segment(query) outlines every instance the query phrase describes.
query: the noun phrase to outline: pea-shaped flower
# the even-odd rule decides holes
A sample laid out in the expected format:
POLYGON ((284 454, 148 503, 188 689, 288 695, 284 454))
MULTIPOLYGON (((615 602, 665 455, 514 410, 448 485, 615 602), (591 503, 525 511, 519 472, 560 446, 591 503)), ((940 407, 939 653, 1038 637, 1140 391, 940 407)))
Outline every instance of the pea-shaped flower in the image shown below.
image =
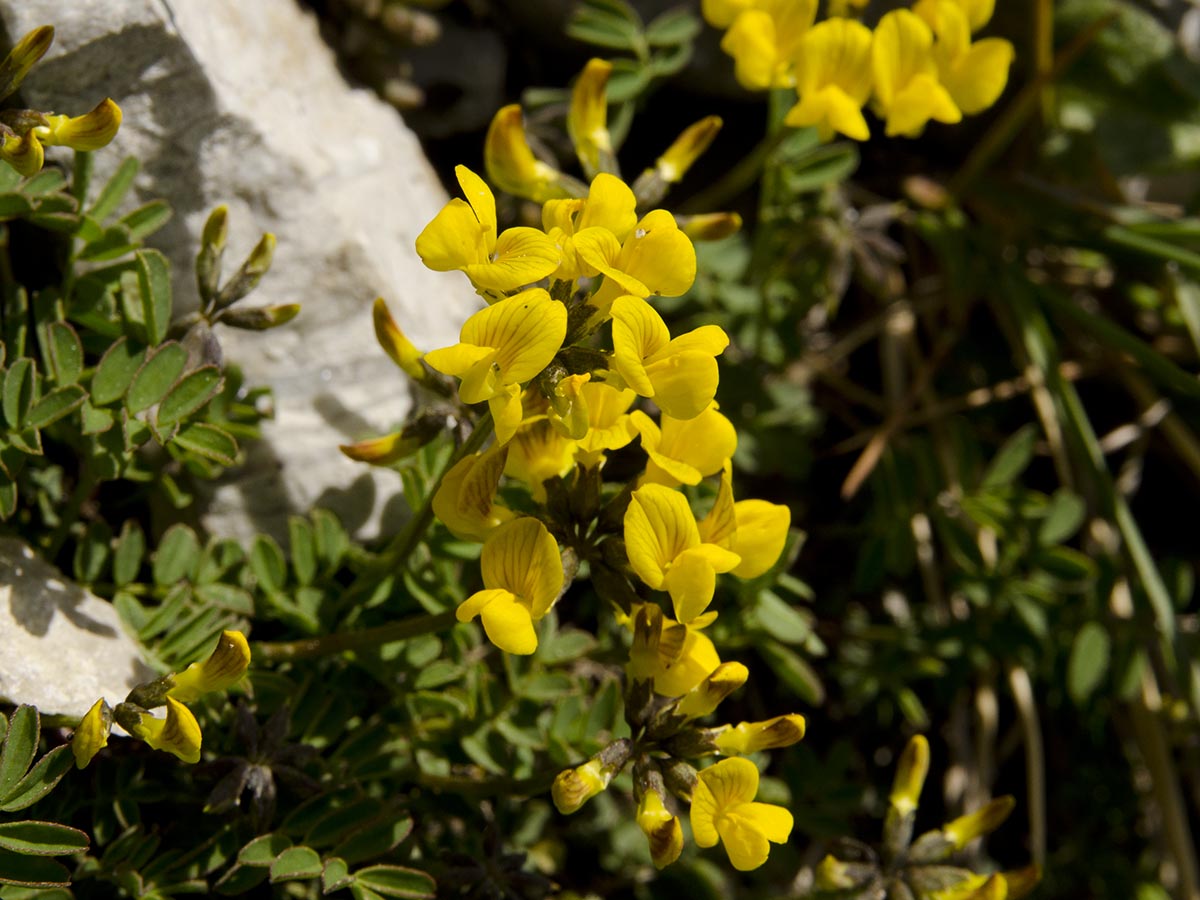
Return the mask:
POLYGON ((472 595, 457 608, 456 617, 461 622, 467 622, 480 615, 487 637, 500 649, 513 654, 527 655, 536 651, 537 639, 533 624, 547 613, 561 592, 564 578, 562 564, 556 541, 541 522, 531 517, 522 517, 502 525, 492 533, 484 544, 481 556, 481 567, 485 589, 472 595))
POLYGON ((703 412, 712 402, 720 379, 715 357, 723 352, 729 341, 724 331, 716 325, 706 325, 673 339, 661 317, 646 301, 634 296, 621 296, 612 303, 614 366, 627 386, 642 396, 653 399, 663 413, 677 419, 691 419, 703 412))
POLYGON ((458 165, 455 172, 466 199, 452 199, 425 228, 416 240, 416 250, 427 267, 436 271, 462 270, 479 290, 494 292, 510 291, 544 278, 558 267, 560 253, 550 238, 539 230, 527 227, 510 228, 498 235, 494 195, 486 183, 466 166, 458 165))
POLYGON ((609 229, 588 229, 578 232, 574 238, 574 248, 580 260, 606 277, 604 282, 591 300, 601 316, 607 316, 614 299, 623 294, 631 294, 643 298, 653 295, 672 297, 681 295, 691 288, 696 276, 696 258, 694 246, 668 210, 658 209, 646 214, 628 235, 620 237, 609 229))
POLYGON ((642 447, 650 457, 641 483, 655 483, 673 487, 681 484, 696 485, 705 477, 722 470, 733 455, 737 446, 737 433, 731 422, 717 410, 718 406, 714 403, 693 419, 679 420, 667 415, 662 416, 661 426, 656 424, 644 413, 636 410, 630 418, 641 436, 642 447))
POLYGON ((551 362, 565 338, 567 323, 567 308, 541 288, 533 288, 504 299, 474 314, 463 324, 459 344, 427 353, 424 360, 437 371, 462 378, 458 396, 465 403, 488 402, 495 421, 497 441, 503 445, 513 436, 522 421, 521 384, 534 378, 551 362))
POLYGON ((713 597, 717 574, 730 571, 742 561, 737 554, 714 544, 702 542, 697 525, 685 495, 660 485, 649 484, 634 491, 624 518, 624 535, 630 564, 641 580, 653 589, 664 589, 670 593, 678 622, 687 623, 701 616, 713 597))
POLYGON ((730 758, 699 772, 693 795, 690 818, 696 844, 703 848, 715 846, 719 841, 724 844, 732 866, 742 872, 762 866, 769 855, 769 843, 786 843, 793 826, 793 818, 789 811, 781 807, 754 801, 759 786, 759 774, 755 764, 743 758, 730 758))
POLYGON ((786 124, 793 126, 816 125, 821 141, 831 140, 835 132, 865 142, 869 137, 869 129, 861 110, 870 95, 872 87, 871 55, 872 33, 867 27, 851 19, 833 18, 816 25, 804 36, 797 69, 797 89, 799 101, 786 116, 786 124))
POLYGON ((923 19, 906 8, 887 13, 876 28, 872 46, 872 60, 875 104, 881 116, 886 118, 886 135, 918 136, 930 119, 954 125, 962 119, 961 111, 940 79, 933 49, 933 32, 923 19))

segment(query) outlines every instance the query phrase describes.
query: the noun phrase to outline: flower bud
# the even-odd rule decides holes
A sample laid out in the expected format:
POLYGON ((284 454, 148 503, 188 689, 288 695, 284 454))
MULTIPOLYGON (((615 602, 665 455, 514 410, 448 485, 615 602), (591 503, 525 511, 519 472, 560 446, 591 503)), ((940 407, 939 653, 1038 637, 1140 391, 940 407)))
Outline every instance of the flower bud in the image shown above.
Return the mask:
POLYGON ((874 874, 874 866, 862 863, 848 863, 827 854, 818 865, 815 871, 815 885, 820 892, 834 892, 847 891, 859 888, 874 874))
POLYGON ((122 122, 122 110, 112 99, 105 99, 89 112, 81 116, 51 115, 46 116, 47 126, 36 129, 38 138, 46 145, 63 145, 81 151, 97 150, 107 145, 115 136, 122 122))
POLYGON ((715 736, 715 743, 723 754, 731 756, 745 755, 753 752, 790 746, 803 738, 806 730, 806 722, 803 716, 796 714, 790 714, 759 722, 743 722, 734 727, 729 727, 715 736))
POLYGON ((993 799, 980 809, 960 817, 943 826, 942 832, 954 845, 956 849, 961 849, 973 840, 991 832, 1001 825, 1015 807, 1015 800, 1011 795, 993 799))
POLYGON ((71 745, 77 768, 81 769, 87 766, 99 750, 106 746, 113 724, 113 711, 102 697, 89 710, 83 717, 72 738, 71 745))
POLYGON ((723 123, 719 116, 710 115, 688 127, 680 134, 668 149, 656 162, 656 169, 660 177, 668 183, 675 183, 680 180, 700 155, 705 151, 715 138, 723 123))
POLYGON ((188 708, 175 699, 168 697, 166 701, 166 716, 162 719, 155 718, 149 712, 129 703, 119 704, 114 713, 118 722, 132 734, 141 739, 153 748, 174 754, 184 762, 193 763, 199 762, 202 736, 198 723, 188 708))
POLYGON ((246 673, 250 660, 250 650, 245 636, 237 631, 226 630, 222 632, 215 649, 206 661, 191 664, 186 670, 171 677, 173 685, 167 692, 167 697, 184 702, 191 702, 206 693, 225 690, 234 684, 246 673))
POLYGON ((677 217, 679 227, 692 241, 716 241, 737 233, 743 225, 742 217, 737 212, 717 212, 677 217))
POLYGON ((611 137, 607 128, 607 105, 606 86, 613 67, 609 62, 597 58, 589 60, 573 89, 567 121, 568 133, 584 171, 590 177, 601 171, 611 170, 613 161, 611 137))
POLYGON ((683 838, 680 820, 666 809, 662 796, 656 790, 647 790, 640 800, 636 817, 638 825, 646 836, 648 841, 652 860, 657 869, 661 869, 677 860, 683 848, 683 838))
POLYGON ((17 89, 30 70, 48 50, 54 40, 55 32, 53 26, 43 25, 31 31, 21 38, 0 64, 0 99, 6 97, 17 89))
POLYGON ((728 662, 720 665, 699 684, 693 688, 681 699, 676 707, 675 712, 688 718, 696 718, 713 712, 722 701, 745 683, 749 675, 749 671, 743 664, 736 662, 728 662))
POLYGON ((535 157, 525 133, 520 105, 512 104, 500 109, 493 118, 485 139, 484 156, 487 173, 491 182, 502 190, 541 203, 547 200, 572 196, 563 186, 566 176, 535 157))
POLYGON ((373 320, 376 338, 379 344, 398 367, 413 380, 419 382, 425 381, 429 374, 421 361, 423 355, 411 342, 400 328, 391 315, 382 297, 376 299, 373 308, 373 320))
POLYGON ((44 159, 44 152, 41 144, 31 131, 23 135, 9 134, 0 137, 0 159, 8 163, 21 175, 27 177, 37 174, 41 170, 44 159))
POLYGON ((928 740, 923 735, 916 735, 909 742, 898 763, 891 793, 889 797, 890 804, 903 814, 914 811, 917 807, 920 794, 929 769, 930 755, 928 740))
POLYGON ((586 763, 573 769, 564 770, 556 777, 551 790, 553 802, 560 813, 566 815, 576 812, 589 800, 603 791, 608 785, 612 776, 606 770, 599 758, 593 758, 586 763))

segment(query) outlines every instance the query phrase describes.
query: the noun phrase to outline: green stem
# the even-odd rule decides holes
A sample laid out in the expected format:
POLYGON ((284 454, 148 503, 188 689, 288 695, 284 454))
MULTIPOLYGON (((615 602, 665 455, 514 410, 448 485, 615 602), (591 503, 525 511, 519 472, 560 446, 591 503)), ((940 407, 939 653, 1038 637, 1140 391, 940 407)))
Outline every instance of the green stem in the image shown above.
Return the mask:
POLYGON ((347 651, 368 649, 399 641, 446 630, 455 623, 455 614, 452 610, 440 613, 416 616, 376 627, 287 642, 260 642, 253 645, 252 656, 257 661, 276 662, 319 657, 347 651))

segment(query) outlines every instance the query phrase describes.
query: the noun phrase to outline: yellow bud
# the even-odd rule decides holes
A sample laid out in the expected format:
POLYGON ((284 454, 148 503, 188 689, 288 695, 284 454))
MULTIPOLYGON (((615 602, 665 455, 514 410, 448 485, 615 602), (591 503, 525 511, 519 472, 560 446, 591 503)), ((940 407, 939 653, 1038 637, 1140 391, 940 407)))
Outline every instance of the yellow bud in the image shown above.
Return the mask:
POLYGON ((716 241, 737 233, 743 225, 742 217, 737 212, 717 212, 713 213, 676 217, 680 228, 692 241, 716 241))
POLYGON ((87 766, 99 750, 107 745, 113 722, 113 711, 102 697, 89 710, 83 717, 72 738, 71 745, 77 768, 81 769, 87 766))
POLYGON ((958 818, 942 827, 942 832, 954 845, 957 849, 961 849, 973 840, 993 831, 1003 823, 1015 806, 1015 800, 1011 795, 994 799, 978 810, 958 818))
POLYGON ((17 89, 29 71, 47 51, 53 42, 55 33, 53 26, 43 25, 29 32, 19 41, 0 64, 0 99, 6 97, 17 89))
POLYGON ((852 889, 857 886, 857 882, 852 878, 845 863, 827 854, 816 868, 815 875, 815 885, 821 891, 840 891, 852 889))
POLYGON ((565 815, 573 813, 579 809, 589 800, 603 791, 611 779, 598 758, 594 758, 586 763, 573 769, 564 770, 556 777, 551 790, 553 801, 559 812, 565 815))
POLYGON ((587 435, 590 419, 586 396, 583 387, 590 381, 591 375, 587 373, 564 376, 555 386, 554 395, 549 398, 550 406, 550 421, 561 432, 573 440, 580 440, 587 435))
POLYGON ((923 735, 916 735, 909 742, 898 763, 891 793, 889 797, 890 803, 903 815, 915 810, 928 772, 930 757, 928 741, 923 735))
POLYGON ((224 205, 218 205, 210 214, 203 228, 201 243, 217 252, 222 251, 225 247, 228 235, 228 208, 224 205))
POLYGON ((729 727, 715 735, 714 741, 721 753, 730 756, 740 756, 759 751, 790 746, 803 738, 806 730, 806 722, 803 716, 796 714, 790 714, 759 722, 743 722, 734 727, 729 727))
POLYGON ((606 86, 613 67, 611 63, 601 59, 591 59, 574 86, 567 121, 568 132, 584 171, 590 176, 610 168, 604 164, 612 162, 612 146, 607 124, 607 109, 606 86))
POLYGON ((745 683, 749 675, 749 671, 743 664, 736 662, 727 662, 721 664, 699 684, 688 692, 680 701, 676 708, 676 712, 689 718, 694 718, 708 714, 715 710, 722 701, 745 683))
POLYGON ((410 341, 392 317, 383 298, 377 298, 373 307, 373 320, 377 341, 396 365, 414 380, 419 382, 426 379, 427 373, 421 361, 423 355, 410 341))
POLYGON ((27 177, 37 174, 41 170, 44 159, 44 152, 41 144, 31 131, 22 136, 12 134, 4 135, 0 148, 0 159, 8 163, 21 175, 27 177))
POLYGON ((677 860, 683 848, 683 838, 680 820, 666 809, 661 795, 655 790, 646 790, 639 803, 636 820, 648 841, 652 860, 657 869, 661 869, 677 860))
POLYGON ((115 136, 122 122, 122 111, 112 99, 104 99, 91 111, 81 116, 47 115, 47 125, 35 129, 43 144, 67 146, 79 151, 92 151, 106 146, 115 136))
POLYGON ((525 197, 539 203, 571 195, 563 187, 564 175, 535 157, 525 133, 520 105, 512 104, 500 109, 494 116, 485 139, 484 157, 487 174, 495 186, 514 195, 525 197))
POLYGON ((222 632, 215 649, 205 661, 191 664, 184 672, 172 676, 173 685, 167 692, 167 697, 184 702, 191 702, 206 693, 224 690, 236 683, 245 673, 250 661, 250 650, 245 636, 237 631, 226 630, 222 632))
POLYGON ((134 708, 126 711, 133 717, 129 731, 153 748, 174 754, 183 761, 192 764, 199 762, 202 736, 198 723, 188 708, 175 699, 168 697, 166 701, 166 716, 162 719, 155 718, 147 712, 134 708))
POLYGON ((715 138, 723 124, 720 117, 713 115, 704 118, 685 129, 676 139, 668 149, 656 162, 656 169, 659 176, 668 183, 677 183, 701 154, 705 151, 715 138))

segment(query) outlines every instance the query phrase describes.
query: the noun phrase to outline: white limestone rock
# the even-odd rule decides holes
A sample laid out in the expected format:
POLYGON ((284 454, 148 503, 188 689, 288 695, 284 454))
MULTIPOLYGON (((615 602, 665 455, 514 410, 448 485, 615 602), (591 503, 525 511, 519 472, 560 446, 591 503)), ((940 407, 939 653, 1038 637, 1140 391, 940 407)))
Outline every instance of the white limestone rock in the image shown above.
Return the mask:
POLYGON ((392 109, 368 92, 347 87, 312 18, 289 0, 0 0, 0 21, 13 39, 42 23, 56 26, 56 44, 21 87, 30 106, 78 114, 110 95, 124 110, 124 124, 113 145, 95 154, 98 181, 130 154, 144 163, 135 186, 138 203, 162 196, 175 208, 175 218, 151 240, 173 263, 176 313, 198 305, 192 265, 206 214, 220 202, 229 205, 230 234, 225 268, 232 271, 266 230, 279 239, 274 266, 248 304, 302 303, 303 311, 291 324, 264 334, 217 329, 227 359, 243 367, 249 385, 269 384, 275 392, 276 419, 266 427, 266 440, 216 489, 205 524, 218 534, 244 538, 262 529, 284 536, 286 515, 317 503, 333 510, 364 538, 379 533, 382 509, 399 494, 399 478, 344 459, 336 445, 385 431, 403 419, 410 401, 403 378, 374 342, 369 306, 382 295, 415 344, 426 349, 455 342, 461 322, 479 305, 464 278, 426 271, 413 249, 416 236, 447 200, 416 139, 392 109))
POLYGON ((123 701, 132 687, 156 677, 134 640, 127 634, 113 605, 69 581, 18 539, 2 538, 0 542, 0 702, 35 705, 42 714, 79 718, 102 696, 111 706, 123 701))

